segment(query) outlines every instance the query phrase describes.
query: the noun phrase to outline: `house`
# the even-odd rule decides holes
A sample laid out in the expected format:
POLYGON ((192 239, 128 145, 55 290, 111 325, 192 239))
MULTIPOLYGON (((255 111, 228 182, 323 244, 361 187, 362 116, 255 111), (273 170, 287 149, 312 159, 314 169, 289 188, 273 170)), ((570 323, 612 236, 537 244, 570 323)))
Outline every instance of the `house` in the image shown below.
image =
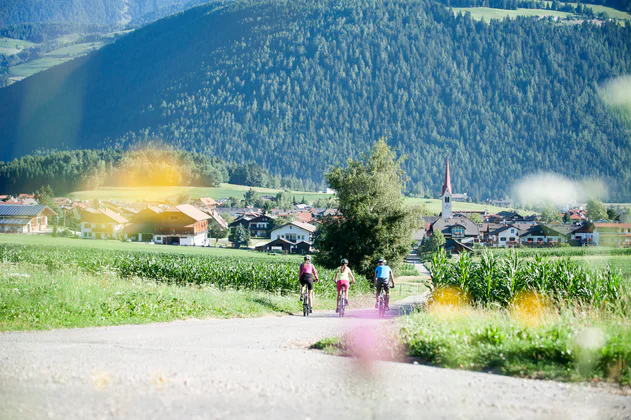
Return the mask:
POLYGON ((19 204, 0 204, 0 232, 7 233, 30 233, 43 232, 48 230, 48 219, 56 215, 56 213, 48 207, 44 205, 39 205, 27 206, 19 204))
POLYGON ((53 202, 56 206, 63 207, 71 207, 73 202, 72 201, 72 200, 66 197, 55 197, 54 199, 53 197, 53 202))
POLYGON ((261 252, 277 252, 290 253, 293 248, 297 245, 293 242, 283 238, 278 238, 263 245, 257 246, 254 250, 261 252))
POLYGON ((311 243, 313 234, 316 230, 316 227, 310 224, 297 221, 292 221, 271 231, 271 238, 276 239, 283 238, 288 240, 295 244, 301 241, 305 241, 311 243))
POLYGON ((177 245, 196 246, 204 246, 208 244, 207 234, 210 216, 191 205, 187 204, 182 204, 163 211, 156 216, 156 223, 154 231, 154 243, 161 244, 177 245))
POLYGON ((109 209, 102 209, 96 210, 88 207, 80 210, 81 214, 81 238, 88 239, 117 239, 124 226, 130 222, 122 216, 109 209))
POLYGON ((518 228, 512 225, 505 225, 489 233, 489 238, 488 243, 495 247, 502 247, 507 248, 518 247, 520 244, 520 239, 519 234, 525 232, 520 232, 518 228))
POLYGON ((452 201, 461 202, 468 202, 469 200, 468 194, 466 193, 453 193, 452 197, 452 201))
POLYGON ((193 201, 192 205, 204 211, 209 211, 207 210, 215 209, 219 204, 217 201, 212 198, 208 197, 202 197, 193 201))
POLYGON ((0 195, 0 202, 4 202, 9 200, 12 197, 8 195, 0 195))
POLYGON ((489 204, 493 206, 498 207, 508 208, 512 207, 512 201, 510 200, 488 200, 489 204))
POLYGON ((149 242, 153 240, 156 227, 158 223, 158 215, 162 213, 162 209, 155 206, 147 206, 146 208, 140 211, 131 218, 131 223, 125 226, 122 231, 125 239, 129 239, 132 241, 145 242, 149 242))
POLYGON ((527 231, 520 235, 521 244, 534 246, 535 245, 552 245, 556 243, 567 243, 570 238, 571 226, 566 225, 554 224, 545 225, 543 224, 539 224, 533 226, 527 231))
POLYGON ((429 233, 430 237, 435 232, 439 231, 442 233, 446 240, 455 239, 464 244, 471 246, 474 242, 478 242, 480 238, 480 229, 478 225, 469 219, 463 216, 459 217, 452 217, 448 219, 440 218, 430 226, 429 233))
POLYGON ((209 225, 216 224, 220 226, 224 229, 228 229, 228 224, 222 216, 214 209, 210 209, 210 210, 206 212, 210 217, 209 221, 209 225))
POLYGON ((596 244, 600 246, 617 247, 631 247, 631 223, 594 223, 595 229, 593 235, 593 239, 596 244))
POLYGON ((586 222, 577 229, 573 231, 571 236, 570 243, 573 245, 581 246, 598 245, 594 239, 595 227, 593 223, 588 223, 586 222), (573 244, 572 242, 577 242, 573 244))
POLYGON ((230 229, 234 230, 240 225, 249 230, 252 238, 271 238, 270 233, 273 226, 273 222, 276 218, 270 215, 264 214, 258 215, 247 213, 238 218, 229 225, 230 229))

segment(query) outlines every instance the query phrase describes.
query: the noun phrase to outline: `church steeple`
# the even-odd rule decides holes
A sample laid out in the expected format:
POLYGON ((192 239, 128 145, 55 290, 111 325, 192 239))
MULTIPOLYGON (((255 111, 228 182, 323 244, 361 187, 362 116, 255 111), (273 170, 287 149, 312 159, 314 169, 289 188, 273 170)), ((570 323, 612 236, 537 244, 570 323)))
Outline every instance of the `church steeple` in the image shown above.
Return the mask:
POLYGON ((446 167, 444 181, 441 195, 444 195, 446 190, 449 190, 449 194, 453 194, 452 189, 450 178, 450 175, 449 160, 447 156, 446 161, 446 167))
POLYGON ((451 207, 452 189, 450 175, 449 161, 447 156, 446 161, 446 165, 445 174, 441 197, 442 203, 442 210, 441 217, 444 219, 449 219, 452 215, 451 207))

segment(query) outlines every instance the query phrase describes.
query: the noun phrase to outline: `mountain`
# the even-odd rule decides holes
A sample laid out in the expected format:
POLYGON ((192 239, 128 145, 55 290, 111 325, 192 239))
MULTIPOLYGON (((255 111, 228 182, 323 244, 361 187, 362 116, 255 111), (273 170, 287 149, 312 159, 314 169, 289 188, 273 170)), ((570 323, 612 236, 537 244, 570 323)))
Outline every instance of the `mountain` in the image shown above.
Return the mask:
POLYGON ((621 112, 614 112, 604 103, 599 86, 612 78, 631 73, 631 27, 611 23, 571 25, 547 19, 521 18, 487 23, 473 20, 469 15, 454 15, 447 7, 429 0, 293 0, 258 0, 203 5, 143 27, 92 54, 55 67, 0 91, 0 135, 5 145, 0 151, 0 159, 11 159, 40 149, 117 147, 159 139, 171 145, 216 156, 237 163, 255 161, 276 175, 295 176, 321 183, 326 168, 367 151, 381 136, 407 156, 404 166, 410 178, 409 191, 421 194, 439 192, 445 155, 450 155, 454 190, 478 199, 507 196, 516 180, 532 172, 553 171, 575 178, 600 177, 610 186, 611 199, 631 201, 631 133, 621 112))
POLYGON ((146 16, 150 15, 158 17, 167 16, 165 12, 173 13, 195 4, 199 4, 204 1, 185 0, 38 0, 3 0, 0 4, 0 27, 25 23, 60 23, 109 25, 116 24, 126 24, 138 20, 142 20, 146 16))

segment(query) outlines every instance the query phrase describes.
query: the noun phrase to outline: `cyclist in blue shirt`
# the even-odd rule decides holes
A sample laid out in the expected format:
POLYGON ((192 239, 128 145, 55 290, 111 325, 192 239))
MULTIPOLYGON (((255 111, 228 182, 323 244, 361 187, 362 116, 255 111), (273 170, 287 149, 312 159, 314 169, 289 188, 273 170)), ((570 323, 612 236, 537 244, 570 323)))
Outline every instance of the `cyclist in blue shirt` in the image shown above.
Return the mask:
POLYGON ((389 310, 389 291, 390 287, 394 288, 395 285, 393 273, 390 267, 386 263, 385 259, 379 259, 377 268, 375 270, 374 282, 376 289, 376 301, 375 308, 379 308, 379 297, 382 287, 385 291, 386 295, 385 305, 386 305, 385 311, 389 310), (393 284, 389 287, 389 281, 393 284))

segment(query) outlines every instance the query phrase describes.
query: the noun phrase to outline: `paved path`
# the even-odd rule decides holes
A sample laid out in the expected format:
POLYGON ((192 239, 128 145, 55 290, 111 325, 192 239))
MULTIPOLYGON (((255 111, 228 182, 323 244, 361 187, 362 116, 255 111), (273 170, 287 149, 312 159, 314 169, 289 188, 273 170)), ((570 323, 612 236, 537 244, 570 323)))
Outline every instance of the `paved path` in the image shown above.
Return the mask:
POLYGON ((338 319, 333 312, 319 312, 308 318, 299 316, 220 320, 192 320, 158 324, 0 334, 0 419, 223 419, 227 418, 262 419, 414 419, 427 418, 450 419, 631 419, 631 397, 612 394, 604 390, 542 381, 535 381, 392 362, 361 362, 355 359, 337 357, 305 349, 308 345, 321 338, 361 327, 368 329, 391 321, 375 319, 375 310, 349 311, 349 318, 338 319))

